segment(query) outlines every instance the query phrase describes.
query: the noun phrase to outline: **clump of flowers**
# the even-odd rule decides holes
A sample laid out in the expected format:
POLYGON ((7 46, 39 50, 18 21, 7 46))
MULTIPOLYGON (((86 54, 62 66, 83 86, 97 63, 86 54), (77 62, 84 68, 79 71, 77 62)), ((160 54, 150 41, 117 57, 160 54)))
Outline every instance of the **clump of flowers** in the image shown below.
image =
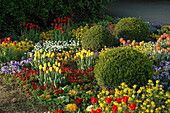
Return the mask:
POLYGON ((33 51, 39 51, 41 49, 46 52, 61 52, 65 50, 69 51, 70 50, 75 50, 79 48, 80 44, 80 42, 78 41, 73 40, 65 41, 47 41, 47 40, 43 42, 39 42, 35 44, 33 51))
POLYGON ((94 65, 95 58, 94 57, 94 52, 93 52, 89 50, 82 49, 81 51, 80 49, 80 51, 76 53, 75 58, 77 63, 77 67, 83 69, 88 69, 89 67, 94 65))
POLYGON ((40 27, 39 26, 32 23, 20 23, 21 31, 21 39, 19 40, 23 40, 27 39, 33 41, 38 41, 39 31, 40 33, 39 29, 40 31, 40 27))
POLYGON ((12 42, 10 37, 6 38, 2 41, 1 39, 0 46, 0 63, 3 62, 8 62, 12 60, 20 60, 22 56, 23 56, 25 52, 30 51, 34 45, 33 43, 32 45, 32 41, 27 41, 29 40, 17 42, 17 41, 12 42))
POLYGON ((170 33, 170 25, 164 25, 166 26, 162 26, 161 29, 163 31, 168 34, 170 33))
POLYGON ((5 40, 1 40, 0 43, 0 47, 6 47, 14 49, 20 51, 25 51, 23 52, 27 51, 30 51, 34 46, 33 42, 27 39, 22 41, 16 42, 18 41, 12 41, 10 37, 6 38, 3 39, 5 40))
POLYGON ((65 108, 66 110, 72 112, 72 111, 76 111, 78 108, 76 104, 67 104, 65 108))
POLYGON ((145 43, 144 41, 140 42, 136 42, 135 40, 131 42, 129 40, 125 41, 122 37, 120 40, 120 41, 123 46, 128 46, 145 54, 156 63, 158 63, 162 61, 170 61, 170 56, 169 58, 170 52, 170 36, 168 34, 164 33, 165 34, 161 35, 157 41, 158 42, 149 42, 145 43))
POLYGON ((72 17, 68 17, 64 16, 63 18, 54 19, 53 22, 52 24, 51 22, 51 26, 55 29, 53 30, 54 32, 54 37, 53 35, 52 40, 56 41, 57 40, 58 41, 59 40, 63 41, 68 40, 70 40, 71 36, 70 38, 69 32, 73 26, 73 22, 74 23, 72 19, 73 15, 74 16, 73 14, 72 17))
POLYGON ((54 35, 54 30, 48 30, 50 31, 43 32, 39 35, 39 39, 42 40, 51 40, 54 35))
POLYGON ((29 64, 32 59, 33 58, 28 58, 27 60, 17 61, 12 61, 5 63, 1 63, 0 66, 0 73, 3 73, 13 75, 14 74, 22 71, 22 67, 29 64))
POLYGON ((123 83, 117 88, 116 88, 112 90, 102 90, 97 96, 97 98, 93 97, 92 96, 91 101, 94 105, 96 109, 94 109, 93 108, 92 113, 97 113, 93 111, 96 110, 96 111, 100 109, 100 111, 99 113, 105 112, 107 113, 112 112, 116 113, 117 112, 131 113, 136 112, 159 112, 168 112, 170 109, 170 94, 166 92, 162 89, 162 85, 159 85, 159 81, 157 79, 156 84, 155 86, 152 80, 148 80, 148 84, 137 89, 137 86, 135 85, 134 84, 133 88, 129 88, 125 83, 123 83))
POLYGON ((72 29, 74 30, 70 31, 70 35, 71 33, 72 37, 76 37, 77 40, 81 40, 82 37, 85 32, 89 29, 89 25, 87 23, 85 26, 81 26, 76 29, 72 29))
POLYGON ((168 90, 170 90, 170 73, 169 75, 170 71, 170 62, 165 61, 161 61, 163 62, 160 62, 159 66, 153 65, 153 67, 155 70, 155 76, 153 76, 153 79, 156 80, 160 80, 160 85, 164 86, 163 87, 163 89, 168 90))

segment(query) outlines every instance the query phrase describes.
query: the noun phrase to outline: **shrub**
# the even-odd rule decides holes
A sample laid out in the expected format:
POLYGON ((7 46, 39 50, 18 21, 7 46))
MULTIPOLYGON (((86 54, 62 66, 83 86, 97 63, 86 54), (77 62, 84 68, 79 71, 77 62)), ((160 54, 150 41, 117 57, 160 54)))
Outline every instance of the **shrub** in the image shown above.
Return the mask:
POLYGON ((118 48, 110 49, 106 51, 101 55, 99 55, 99 59, 96 64, 95 67, 94 74, 95 72, 95 77, 97 80, 99 85, 103 88, 108 88, 113 86, 117 86, 122 82, 126 82, 129 86, 133 86, 131 85, 136 84, 140 86, 146 84, 148 79, 152 79, 151 78, 153 74, 152 62, 150 61, 148 57, 141 53, 135 50, 129 48, 119 47, 118 48))
POLYGON ((95 25, 85 32, 82 38, 82 47, 87 50, 87 49, 92 50, 99 50, 105 46, 112 46, 114 45, 113 41, 114 41, 112 36, 109 30, 108 30, 104 27, 100 25, 95 25))
POLYGON ((149 36, 150 34, 149 29, 146 23, 145 24, 142 20, 134 18, 133 16, 133 18, 129 17, 130 18, 124 18, 118 22, 116 26, 115 25, 114 34, 115 36, 121 38, 125 38, 127 41, 127 39, 133 41, 131 40, 142 41, 148 41, 149 36))

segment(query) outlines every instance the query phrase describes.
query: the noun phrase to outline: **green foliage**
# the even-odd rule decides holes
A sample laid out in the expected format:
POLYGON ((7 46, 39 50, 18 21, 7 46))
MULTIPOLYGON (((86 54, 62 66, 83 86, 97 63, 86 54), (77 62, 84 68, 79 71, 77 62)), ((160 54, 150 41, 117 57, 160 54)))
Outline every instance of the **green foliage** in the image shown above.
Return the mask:
POLYGON ((87 50, 89 49, 90 50, 99 50, 103 48, 105 46, 110 47, 108 46, 112 46, 114 45, 113 40, 113 38, 109 30, 104 27, 101 25, 96 25, 92 27, 85 32, 82 37, 82 47, 87 50))
POLYGON ((119 21, 115 27, 114 32, 114 34, 116 37, 123 38, 126 40, 130 40, 133 41, 131 40, 142 41, 146 41, 150 40, 148 39, 150 34, 149 29, 146 23, 145 24, 142 20, 134 18, 133 16, 133 18, 129 17, 130 18, 124 18, 119 21))
POLYGON ((24 51, 20 51, 12 48, 4 47, 0 47, 0 63, 3 63, 8 62, 12 60, 20 60, 23 55, 24 57, 24 51))
POLYGON ((147 56, 135 50, 129 48, 121 47, 117 47, 119 48, 110 49, 102 54, 99 55, 99 59, 96 64, 95 67, 94 71, 96 80, 98 81, 98 85, 99 85, 103 88, 108 88, 116 86, 123 82, 127 83, 129 86, 133 86, 135 84, 139 86, 145 85, 147 82, 147 80, 152 78, 153 72, 152 63, 147 56))
POLYGON ((4 9, 0 11, 0 34, 1 38, 8 34, 15 34, 19 34, 19 24, 22 23, 32 23, 40 26, 40 27, 45 29, 49 27, 53 19, 65 16, 70 16, 71 14, 75 14, 76 18, 75 19, 76 22, 85 21, 89 19, 89 17, 97 18, 100 14, 100 12, 104 7, 106 3, 113 1, 114 0, 86 0, 82 2, 83 1, 77 0, 42 0, 38 1, 34 0, 13 0, 15 1, 9 0, 1 0, 0 3, 0 9, 4 9))

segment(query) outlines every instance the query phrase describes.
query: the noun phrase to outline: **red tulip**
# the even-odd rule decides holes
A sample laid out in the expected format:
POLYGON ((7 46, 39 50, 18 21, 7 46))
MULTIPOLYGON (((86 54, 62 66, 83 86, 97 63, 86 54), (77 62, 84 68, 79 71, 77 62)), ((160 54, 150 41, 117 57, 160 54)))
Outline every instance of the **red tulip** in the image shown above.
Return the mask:
POLYGON ((51 26, 54 26, 54 23, 51 23, 51 26))
POLYGON ((126 113, 130 113, 132 112, 126 111, 126 113))
POLYGON ((61 30, 63 29, 62 26, 60 26, 56 29, 61 30))
POLYGON ((135 103, 131 103, 130 105, 129 103, 130 110, 135 110, 136 106, 136 104, 135 103))
POLYGON ((56 22, 58 20, 55 19, 52 21, 56 22))
POLYGON ((0 39, 0 44, 2 41, 2 39, 0 39))
POLYGON ((62 31, 62 33, 66 33, 66 31, 62 31))
POLYGON ((63 23, 63 25, 67 25, 67 23, 63 23))
POLYGON ((81 103, 83 99, 84 98, 80 99, 82 98, 76 98, 74 101, 77 103, 81 103))
POLYGON ((92 109, 92 113, 102 113, 102 109, 100 107, 99 109, 93 110, 92 109))
POLYGON ((109 97, 111 98, 106 98, 106 103, 109 104, 110 104, 113 99, 114 98, 109 97))
POLYGON ((128 98, 130 97, 127 96, 123 96, 123 102, 126 103, 128 102, 128 98))
POLYGON ((91 97, 91 102, 92 104, 97 103, 97 98, 93 97, 91 97))
POLYGON ((112 111, 117 111, 118 109, 117 105, 113 105, 115 106, 112 106, 112 111))
POLYGON ((63 113, 63 110, 57 110, 59 111, 54 111, 54 113, 63 113))
POLYGON ((121 103, 122 102, 122 98, 116 98, 117 103, 121 103))

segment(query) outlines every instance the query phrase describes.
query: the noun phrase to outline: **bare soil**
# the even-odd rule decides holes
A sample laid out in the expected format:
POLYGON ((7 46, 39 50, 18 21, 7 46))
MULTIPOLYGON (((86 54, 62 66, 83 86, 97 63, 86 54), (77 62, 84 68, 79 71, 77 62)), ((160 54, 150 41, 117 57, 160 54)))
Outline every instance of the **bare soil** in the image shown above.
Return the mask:
POLYGON ((16 82, 14 81, 9 80, 9 78, 3 77, 1 74, 0 76, 0 113, 45 113, 46 110, 46 113, 47 113, 47 110, 43 107, 38 107, 34 108, 30 105, 27 104, 27 101, 30 97, 24 94, 21 88, 16 84, 13 84, 16 82))

